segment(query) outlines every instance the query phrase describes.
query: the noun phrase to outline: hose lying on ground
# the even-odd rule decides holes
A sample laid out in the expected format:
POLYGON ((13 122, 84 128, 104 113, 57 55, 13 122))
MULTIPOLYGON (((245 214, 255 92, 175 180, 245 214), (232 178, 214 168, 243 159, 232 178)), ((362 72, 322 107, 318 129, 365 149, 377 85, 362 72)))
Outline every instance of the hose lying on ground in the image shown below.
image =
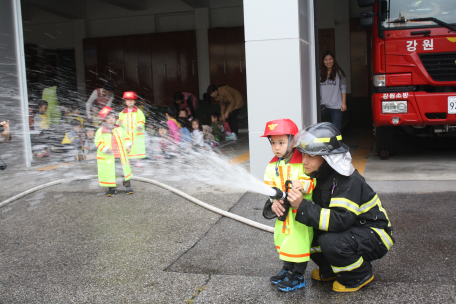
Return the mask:
MULTIPOLYGON (((132 179, 138 181, 150 183, 168 190, 189 200, 198 205, 218 214, 235 220, 259 229, 269 232, 274 233, 274 228, 251 220, 210 205, 187 194, 177 189, 162 183, 146 178, 133 176, 132 179)), ((97 175, 92 175, 90 176, 80 177, 63 179, 47 183, 33 188, 18 194, 0 203, 0 208, 8 204, 9 203, 25 196, 39 190, 62 183, 67 182, 78 180, 84 180, 88 179, 97 178, 97 175)))

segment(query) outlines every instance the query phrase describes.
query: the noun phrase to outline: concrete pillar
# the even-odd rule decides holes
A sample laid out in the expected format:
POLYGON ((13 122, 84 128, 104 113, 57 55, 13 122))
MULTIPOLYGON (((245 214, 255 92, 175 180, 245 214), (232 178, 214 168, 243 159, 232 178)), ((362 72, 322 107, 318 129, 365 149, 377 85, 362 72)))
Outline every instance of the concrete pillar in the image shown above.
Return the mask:
POLYGON ((86 101, 85 77, 84 64, 83 43, 83 39, 86 38, 86 27, 84 19, 72 20, 73 26, 73 31, 75 54, 76 75, 77 81, 78 100, 80 105, 85 105, 86 101))
POLYGON ((0 121, 9 120, 11 133, 14 141, 10 144, 1 144, 0 151, 0 156, 9 168, 30 166, 32 159, 28 117, 28 103, 26 81, 26 76, 23 35, 20 0, 6 0, 2 2, 0 13, 0 121))
POLYGON ((208 30, 210 26, 210 12, 209 8, 196 8, 195 11, 195 24, 196 36, 197 58, 198 75, 199 89, 199 98, 202 99, 202 95, 205 93, 207 88, 210 83, 210 73, 209 58, 208 35, 208 30))
POLYGON ((317 122, 317 110, 316 89, 317 85, 315 59, 314 14, 314 0, 289 0, 285 1, 263 0, 260 6, 256 0, 244 0, 244 16, 246 47, 247 92, 249 121, 250 166, 251 173, 258 178, 262 179, 266 166, 273 156, 268 140, 260 137, 263 133, 267 121, 282 118, 288 118, 294 121, 300 129, 317 122))

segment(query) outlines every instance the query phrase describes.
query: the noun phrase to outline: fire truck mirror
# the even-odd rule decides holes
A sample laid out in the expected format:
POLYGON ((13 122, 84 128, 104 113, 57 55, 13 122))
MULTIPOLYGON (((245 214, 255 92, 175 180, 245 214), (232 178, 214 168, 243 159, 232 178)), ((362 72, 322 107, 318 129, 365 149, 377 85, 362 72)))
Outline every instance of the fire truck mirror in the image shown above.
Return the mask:
POLYGON ((375 5, 376 1, 377 0, 358 0, 358 6, 364 8, 362 7, 367 7, 375 5))
POLYGON ((375 14, 371 12, 362 12, 360 15, 360 26, 363 27, 368 27, 372 26, 374 22, 374 18, 375 14))

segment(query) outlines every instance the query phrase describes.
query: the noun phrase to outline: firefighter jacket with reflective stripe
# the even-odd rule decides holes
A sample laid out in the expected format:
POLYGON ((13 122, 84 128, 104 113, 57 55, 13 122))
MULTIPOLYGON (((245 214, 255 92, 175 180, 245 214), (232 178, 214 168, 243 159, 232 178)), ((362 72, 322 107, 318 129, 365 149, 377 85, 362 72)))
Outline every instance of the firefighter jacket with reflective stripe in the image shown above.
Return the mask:
POLYGON ((136 107, 134 107, 130 113, 126 107, 119 115, 119 119, 117 123, 119 125, 125 130, 130 138, 133 145, 130 152, 128 156, 130 158, 145 158, 145 137, 144 133, 145 127, 145 117, 143 112, 136 107))
POLYGON ((331 232, 342 232, 353 226, 364 227, 373 229, 382 239, 387 238, 384 242, 389 249, 395 241, 391 236, 392 227, 387 214, 378 196, 366 182, 364 178, 359 174, 357 170, 350 176, 344 176, 338 173, 328 165, 317 175, 317 184, 313 193, 313 201, 306 199, 302 201, 297 211, 296 220, 306 225, 314 227, 315 238, 317 238, 326 231, 331 232))
MULTIPOLYGON (((284 221, 276 220, 274 235, 275 244, 279 254, 280 259, 286 261, 300 263, 308 261, 310 256, 310 248, 313 236, 313 228, 295 221, 296 209, 289 207, 288 213, 284 221)), ((300 152, 296 150, 288 163, 284 160, 280 160, 279 166, 277 167, 277 159, 275 158, 270 162, 265 172, 264 180, 267 185, 273 186, 285 191, 285 184, 286 180, 299 180, 303 186, 303 197, 307 199, 312 199, 312 191, 314 188, 314 182, 304 173, 304 169, 302 163, 302 156, 300 152)), ((270 209, 272 203, 264 207, 270 209)))
POLYGON ((114 154, 108 153, 108 149, 112 149, 112 140, 115 140, 119 148, 119 154, 124 174, 125 181, 129 180, 132 176, 131 167, 130 169, 126 148, 131 145, 130 139, 125 131, 119 127, 111 130, 103 126, 103 127, 97 130, 95 138, 95 143, 97 147, 97 157, 98 177, 100 186, 109 187, 116 187, 115 160, 114 154))

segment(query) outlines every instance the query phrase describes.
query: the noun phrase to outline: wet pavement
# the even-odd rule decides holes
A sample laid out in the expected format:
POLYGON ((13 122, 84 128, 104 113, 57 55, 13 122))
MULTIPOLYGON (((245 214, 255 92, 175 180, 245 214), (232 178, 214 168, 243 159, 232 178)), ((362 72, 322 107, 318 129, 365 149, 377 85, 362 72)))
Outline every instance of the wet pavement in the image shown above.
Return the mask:
MULTIPOLYGON (((456 248, 456 223, 455 192, 450 192, 453 181, 368 181, 378 193, 395 229, 394 236, 397 242, 384 258, 373 263, 375 280, 357 293, 338 294, 331 291, 331 283, 313 282, 309 274, 316 264, 310 263, 306 273, 307 287, 291 293, 278 292, 268 279, 281 268, 271 234, 210 212, 164 189, 145 183, 133 181, 134 195, 127 195, 121 192, 112 198, 107 198, 96 180, 91 179, 58 185, 36 192, 0 208, 0 303, 262 303, 456 303, 456 264, 453 259, 456 248)), ((273 220, 265 220, 261 215, 266 196, 248 192, 237 192, 231 189, 175 181, 171 185, 217 207, 273 227, 273 220)), ((96 175, 94 163, 79 163, 42 171, 32 169, 12 170, 2 175, 2 189, 0 201, 27 189, 57 179, 80 175, 96 175)), ((240 143, 229 152, 235 157, 245 152, 245 144, 240 143)), ((137 176, 156 178, 145 168, 133 168, 137 176)))

